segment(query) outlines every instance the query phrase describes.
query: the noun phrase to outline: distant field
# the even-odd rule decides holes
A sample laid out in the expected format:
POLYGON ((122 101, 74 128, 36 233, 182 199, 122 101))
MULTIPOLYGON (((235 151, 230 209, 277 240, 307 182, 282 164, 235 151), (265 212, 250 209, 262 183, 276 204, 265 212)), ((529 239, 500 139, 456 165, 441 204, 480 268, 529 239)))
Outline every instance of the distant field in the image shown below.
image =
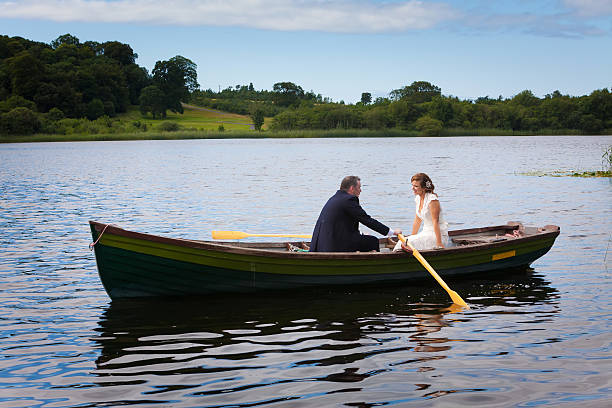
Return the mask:
POLYGON ((143 118, 137 106, 130 107, 126 113, 117 116, 123 120, 141 121, 140 122, 147 125, 148 129, 155 131, 158 125, 165 121, 175 122, 181 126, 184 130, 212 130, 217 131, 221 124, 226 131, 237 130, 244 131, 253 130, 252 121, 249 116, 230 113, 189 105, 184 105, 184 114, 179 114, 168 111, 166 119, 152 119, 151 116, 143 118))

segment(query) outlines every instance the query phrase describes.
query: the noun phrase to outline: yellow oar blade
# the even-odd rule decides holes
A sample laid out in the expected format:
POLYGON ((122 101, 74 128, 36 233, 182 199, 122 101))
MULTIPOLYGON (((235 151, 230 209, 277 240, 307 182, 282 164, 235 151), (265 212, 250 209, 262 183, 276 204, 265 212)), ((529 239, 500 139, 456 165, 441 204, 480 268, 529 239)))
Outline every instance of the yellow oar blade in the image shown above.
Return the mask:
POLYGON ((431 266, 423 257, 405 238, 401 233, 398 236, 400 240, 412 250, 413 255, 437 281, 447 292, 451 298, 454 303, 467 309, 470 307, 467 304, 455 291, 451 290, 448 286, 443 280, 431 266))
POLYGON ((449 289, 447 292, 450 296, 454 304, 456 304, 463 307, 467 309, 471 309, 468 305, 461 297, 458 293, 454 291, 449 289))
POLYGON ((249 237, 291 237, 311 239, 311 235, 305 234, 257 234, 247 233, 239 231, 212 231, 212 238, 218 240, 230 240, 241 239, 249 237))
POLYGON ((218 240, 230 240, 246 238, 248 234, 238 231, 212 231, 212 238, 218 240))

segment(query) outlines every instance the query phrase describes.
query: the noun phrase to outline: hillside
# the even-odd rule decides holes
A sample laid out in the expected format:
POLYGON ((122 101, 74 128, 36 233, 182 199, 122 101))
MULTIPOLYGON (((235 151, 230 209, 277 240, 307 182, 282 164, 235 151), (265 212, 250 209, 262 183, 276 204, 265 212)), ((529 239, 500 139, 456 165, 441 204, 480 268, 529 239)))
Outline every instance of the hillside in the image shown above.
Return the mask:
POLYGON ((181 129, 200 130, 212 130, 217 131, 221 125, 226 130, 237 130, 244 131, 253 130, 252 120, 249 116, 231 113, 195 106, 196 105, 183 104, 184 114, 168 112, 167 116, 164 120, 158 119, 153 119, 149 116, 145 117, 142 116, 137 106, 133 106, 129 107, 126 113, 118 115, 118 118, 124 121, 138 121, 142 124, 145 124, 149 130, 155 131, 163 122, 173 122, 179 125, 181 129))

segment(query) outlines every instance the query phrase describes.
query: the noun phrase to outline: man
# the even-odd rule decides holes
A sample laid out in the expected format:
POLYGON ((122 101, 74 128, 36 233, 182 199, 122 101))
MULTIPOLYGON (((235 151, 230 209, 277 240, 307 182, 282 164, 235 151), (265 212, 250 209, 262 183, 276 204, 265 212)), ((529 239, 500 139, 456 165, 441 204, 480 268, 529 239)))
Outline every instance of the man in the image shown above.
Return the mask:
POLYGON ((356 176, 347 176, 342 180, 340 188, 327 202, 323 208, 317 221, 313 233, 310 248, 310 252, 352 252, 357 251, 366 252, 374 250, 379 252, 379 241, 375 236, 360 234, 358 227, 360 223, 381 234, 387 236, 400 234, 402 230, 393 230, 368 215, 359 204, 359 197, 361 190, 360 178, 356 176))

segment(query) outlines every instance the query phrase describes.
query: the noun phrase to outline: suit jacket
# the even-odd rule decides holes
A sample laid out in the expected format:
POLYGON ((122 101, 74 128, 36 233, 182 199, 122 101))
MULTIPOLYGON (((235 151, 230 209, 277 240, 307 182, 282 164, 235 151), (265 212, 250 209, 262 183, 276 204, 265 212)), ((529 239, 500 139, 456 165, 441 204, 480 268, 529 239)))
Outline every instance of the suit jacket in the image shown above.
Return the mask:
POLYGON ((313 233, 310 248, 310 252, 352 252, 358 250, 360 241, 362 236, 358 228, 359 222, 380 234, 385 235, 389 232, 389 227, 370 217, 363 209, 360 205, 358 197, 352 195, 342 190, 338 190, 327 202, 323 208, 317 221, 313 233))

